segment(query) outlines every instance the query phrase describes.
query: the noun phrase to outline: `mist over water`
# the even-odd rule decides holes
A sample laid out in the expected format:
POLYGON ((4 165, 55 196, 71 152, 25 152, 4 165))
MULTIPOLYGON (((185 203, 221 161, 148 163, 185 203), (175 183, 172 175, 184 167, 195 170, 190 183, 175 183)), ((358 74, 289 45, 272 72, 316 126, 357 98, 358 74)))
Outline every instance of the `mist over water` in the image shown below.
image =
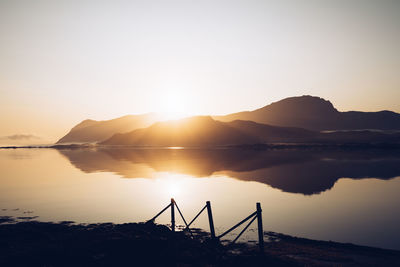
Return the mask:
MULTIPOLYGON (((400 249, 400 231, 398 227, 400 219, 396 212, 400 202, 400 155, 397 151, 367 150, 274 150, 258 151, 246 149, 117 149, 100 147, 95 149, 58 150, 52 149, 32 149, 0 150, 0 214, 17 217, 36 216, 42 221, 60 221, 67 220, 86 223, 93 222, 140 222, 151 218, 169 203, 170 198, 174 197, 186 218, 190 221, 204 205, 207 200, 211 201, 217 234, 227 229, 254 211, 256 202, 262 202, 264 230, 278 232, 315 239, 338 241, 385 248, 400 249)), ((194 226, 208 230, 207 216, 202 215, 194 226)), ((255 232, 249 231, 240 241, 256 240, 255 232)), ((169 213, 158 218, 157 223, 169 223, 169 213)))

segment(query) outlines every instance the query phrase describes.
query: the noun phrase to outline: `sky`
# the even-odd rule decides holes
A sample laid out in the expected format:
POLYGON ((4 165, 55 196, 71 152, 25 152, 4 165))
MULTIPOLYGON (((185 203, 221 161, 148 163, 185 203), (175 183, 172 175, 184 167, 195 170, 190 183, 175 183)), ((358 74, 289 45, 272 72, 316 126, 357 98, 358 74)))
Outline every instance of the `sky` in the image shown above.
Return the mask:
POLYGON ((338 0, 282 0, 278 1, 232 0, 170 1, 76 0, 0 0, 0 140, 10 136, 33 136, 37 142, 55 141, 84 119, 105 120, 129 114, 156 112, 177 116, 208 114, 222 114, 255 109, 287 97, 303 95, 315 95, 330 100, 339 111, 355 110, 366 111, 392 110, 400 113, 400 1, 338 0))

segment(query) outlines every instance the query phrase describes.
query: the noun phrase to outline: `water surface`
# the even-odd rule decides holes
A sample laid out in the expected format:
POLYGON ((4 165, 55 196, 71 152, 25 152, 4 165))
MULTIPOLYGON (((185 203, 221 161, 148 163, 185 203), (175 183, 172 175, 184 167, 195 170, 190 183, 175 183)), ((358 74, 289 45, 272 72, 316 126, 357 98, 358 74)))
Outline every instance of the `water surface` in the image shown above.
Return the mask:
MULTIPOLYGON (((221 233, 254 211, 256 202, 262 202, 264 230, 278 232, 315 239, 338 241, 385 248, 400 249, 400 217, 397 212, 400 202, 400 154, 395 151, 362 150, 358 151, 277 150, 259 151, 244 149, 129 149, 97 148, 71 150, 35 149, 0 150, 0 215, 23 216, 37 216, 40 221, 61 221, 66 220, 86 223, 95 222, 136 222, 148 220, 169 203, 170 198, 174 197, 186 218, 190 221, 204 205, 206 200, 211 200, 217 234, 221 233)), ((256 222, 240 241, 256 240, 256 222)), ((209 229, 205 212, 193 226, 209 229)), ((157 219, 158 223, 169 223, 169 212, 157 219)), ((227 238, 234 238, 234 233, 227 238)))

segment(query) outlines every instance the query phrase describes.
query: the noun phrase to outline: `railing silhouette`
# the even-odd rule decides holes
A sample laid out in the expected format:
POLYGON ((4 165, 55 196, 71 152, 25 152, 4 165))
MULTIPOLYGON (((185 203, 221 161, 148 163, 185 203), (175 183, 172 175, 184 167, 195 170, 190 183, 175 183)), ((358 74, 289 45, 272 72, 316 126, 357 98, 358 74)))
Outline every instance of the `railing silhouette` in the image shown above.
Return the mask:
POLYGON ((242 230, 231 243, 235 243, 240 237, 257 218, 258 225, 258 230, 259 248, 262 253, 264 250, 263 228, 262 219, 262 211, 261 206, 259 202, 256 203, 256 211, 251 214, 235 225, 223 233, 217 236, 215 234, 214 224, 213 219, 211 205, 210 201, 207 201, 206 204, 195 217, 191 220, 189 224, 186 221, 175 200, 172 197, 169 205, 168 205, 156 215, 148 221, 154 222, 157 217, 158 217, 169 208, 171 208, 171 230, 175 233, 175 207, 176 207, 186 227, 184 230, 188 230, 193 238, 193 235, 190 229, 190 225, 198 218, 205 209, 207 209, 211 238, 215 240, 218 240, 232 231, 247 221, 251 220, 242 230))

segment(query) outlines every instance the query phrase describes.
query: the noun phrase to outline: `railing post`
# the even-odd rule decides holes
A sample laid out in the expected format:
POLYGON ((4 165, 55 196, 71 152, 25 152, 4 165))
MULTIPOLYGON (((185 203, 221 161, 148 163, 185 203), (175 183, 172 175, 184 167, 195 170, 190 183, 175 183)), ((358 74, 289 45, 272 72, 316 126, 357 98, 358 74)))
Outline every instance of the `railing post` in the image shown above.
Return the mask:
POLYGON ((256 203, 257 212, 258 230, 259 244, 260 252, 263 253, 264 251, 264 242, 263 235, 264 237, 263 231, 262 214, 261 206, 259 202, 256 203))
POLYGON ((175 232, 175 208, 174 210, 175 206, 175 202, 173 198, 171 198, 171 228, 172 232, 175 232))
POLYGON ((210 201, 207 201, 206 203, 208 214, 210 230, 211 234, 211 238, 214 239, 215 239, 215 231, 214 226, 212 213, 210 201))

